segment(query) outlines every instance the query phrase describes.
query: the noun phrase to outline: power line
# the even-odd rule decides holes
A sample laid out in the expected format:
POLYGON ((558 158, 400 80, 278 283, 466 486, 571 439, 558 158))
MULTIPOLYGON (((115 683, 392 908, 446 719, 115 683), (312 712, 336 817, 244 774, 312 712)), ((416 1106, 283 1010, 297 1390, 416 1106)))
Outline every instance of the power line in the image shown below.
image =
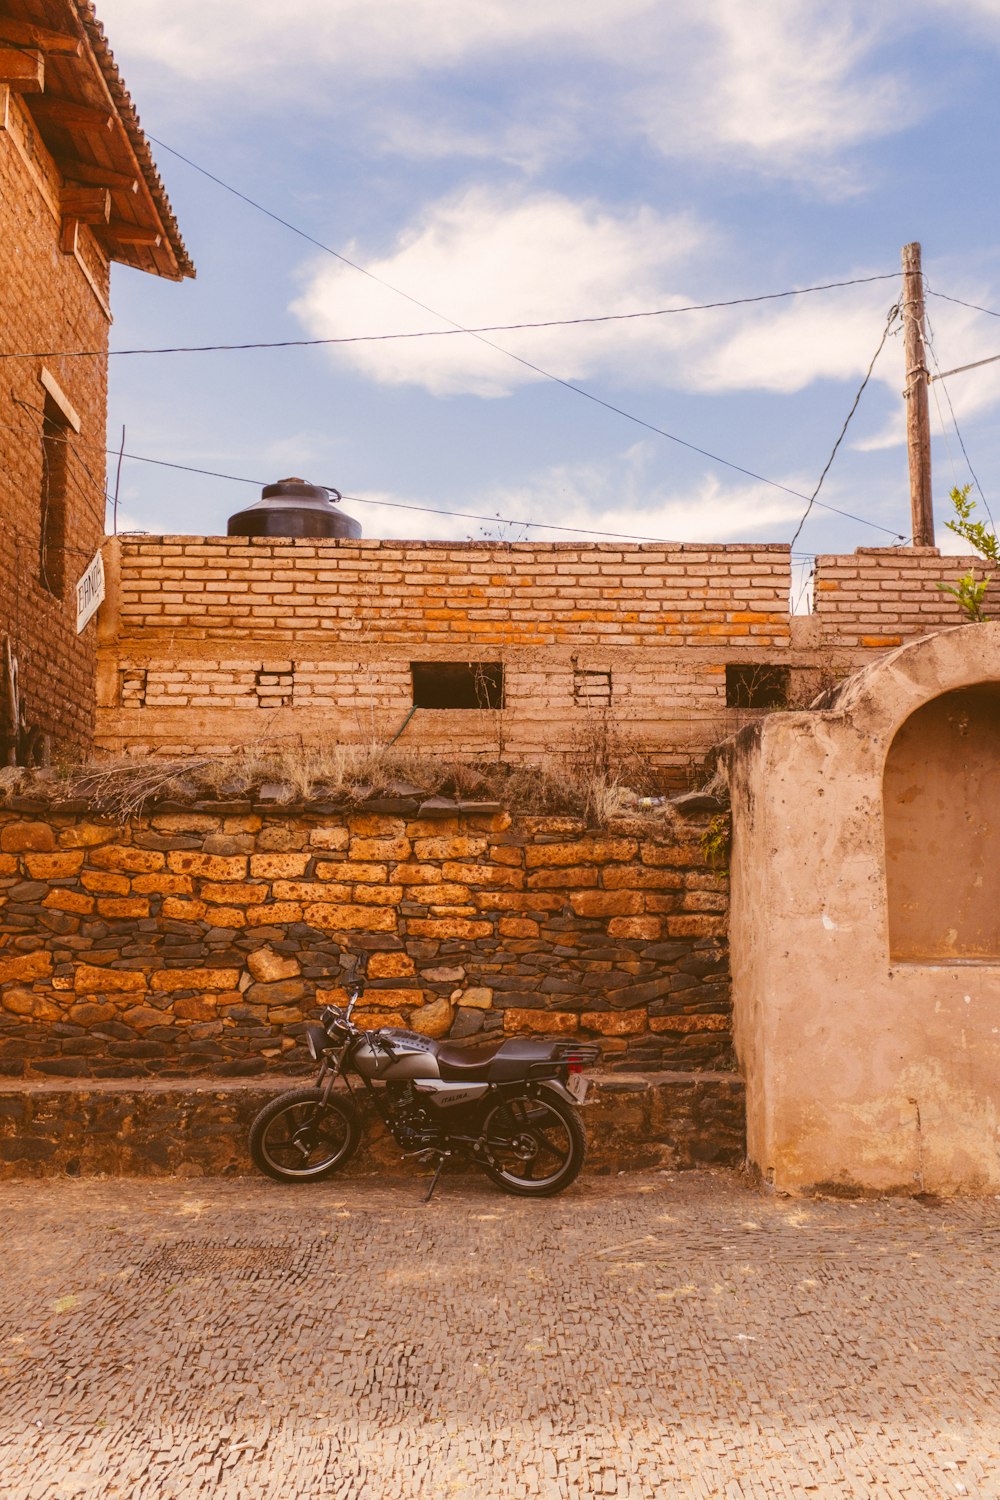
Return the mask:
MULTIPOLYGON (((877 361, 884 347, 894 323, 899 315, 899 305, 894 305, 890 310, 880 340, 831 452, 792 538, 791 547, 795 544, 812 509, 817 502, 817 496, 837 453, 860 402, 861 397, 869 381, 877 361)), ((896 537, 901 537, 902 533, 896 533, 896 537)))
MULTIPOLYGON (((150 135, 149 139, 231 194, 363 275, 445 322, 454 330, 468 333, 477 340, 544 378, 657 435, 743 475, 801 499, 808 498, 810 507, 816 502, 816 491, 811 498, 700 447, 607 401, 581 386, 557 376, 529 360, 506 349, 479 333, 463 329, 451 319, 338 252, 265 207, 157 138, 150 135)), ((828 506, 822 507, 853 520, 859 520, 891 536, 898 535, 890 529, 828 506)))
POLYGON ((1000 318, 1000 312, 995 311, 970 302, 935 290, 928 285, 926 289, 929 295, 985 314, 995 318, 1000 318))
MULTIPOLYGON (((625 540, 664 542, 666 538, 647 536, 633 536, 623 533, 592 531, 588 529, 564 527, 550 523, 538 523, 499 516, 454 511, 419 505, 347 495, 341 497, 349 502, 399 509, 454 518, 477 520, 549 530, 562 530, 591 535, 609 535, 625 540)), ((123 456, 131 460, 263 488, 268 481, 191 466, 127 452, 123 456)), ((899 534, 864 517, 857 516, 814 499, 814 503, 819 507, 895 537, 899 534)), ((788 493, 802 499, 808 498, 799 492, 789 489, 788 493)), ((106 448, 105 453, 117 455, 119 450, 106 448)))
POLYGON ((22 352, 0 352, 0 359, 121 357, 141 355, 160 355, 323 347, 380 342, 473 336, 492 332, 525 331, 631 321, 775 301, 828 290, 898 278, 895 272, 820 284, 783 291, 673 307, 650 309, 632 312, 470 327, 460 326, 442 329, 320 338, 209 344, 198 346, 171 346, 97 350, 49 350, 22 352))
POLYGON ((937 358, 930 329, 928 329, 928 336, 925 342, 934 364, 939 372, 936 378, 941 384, 948 406, 954 431, 970 474, 983 502, 986 514, 995 532, 996 527, 985 492, 971 463, 958 423, 954 407, 937 358))

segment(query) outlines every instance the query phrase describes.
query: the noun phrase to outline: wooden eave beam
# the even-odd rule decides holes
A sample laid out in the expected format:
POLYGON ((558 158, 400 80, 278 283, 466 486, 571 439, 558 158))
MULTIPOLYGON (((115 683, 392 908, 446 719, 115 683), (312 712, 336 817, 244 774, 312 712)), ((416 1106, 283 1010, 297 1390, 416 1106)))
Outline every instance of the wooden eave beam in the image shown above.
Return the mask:
POLYGON ((58 167, 64 178, 71 182, 79 182, 135 194, 139 188, 139 179, 135 174, 99 164, 58 155, 54 158, 58 167))
POLYGON ((106 227, 106 234, 120 245, 158 247, 162 240, 162 235, 153 228, 134 224, 121 220, 111 220, 106 227))
POLYGON ((5 16, 0 16, 0 43, 7 42, 24 47, 36 48, 44 53, 69 57, 79 56, 83 45, 81 37, 76 36, 5 16))
POLYGON ((40 51, 0 46, 0 84, 6 84, 15 92, 24 94, 31 93, 41 94, 44 89, 44 79, 45 67, 43 55, 40 51))
POLYGON ((94 225, 107 224, 110 218, 111 202, 111 194, 109 189, 96 186, 73 186, 61 188, 60 197, 60 209, 64 218, 72 218, 82 222, 94 225))
POLYGON ((101 134, 113 130, 114 116, 109 110, 85 105, 54 95, 43 93, 31 101, 32 113, 46 123, 68 129, 101 134))

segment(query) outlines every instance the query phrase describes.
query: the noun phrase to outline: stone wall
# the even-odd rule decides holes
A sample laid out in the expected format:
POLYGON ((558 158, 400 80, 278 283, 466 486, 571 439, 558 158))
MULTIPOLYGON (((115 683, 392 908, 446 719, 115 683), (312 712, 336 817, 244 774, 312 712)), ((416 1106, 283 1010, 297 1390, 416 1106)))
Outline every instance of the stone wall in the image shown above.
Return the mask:
POLYGON ((891 643, 961 619, 955 601, 934 587, 969 564, 928 550, 884 549, 818 560, 814 614, 789 616, 790 556, 786 545, 455 543, 170 536, 121 539, 105 548, 110 593, 101 614, 97 742, 108 751, 145 747, 157 754, 201 753, 286 737, 311 743, 386 743, 400 730, 399 747, 439 754, 519 760, 577 755, 592 737, 612 732, 640 748, 669 784, 683 784, 710 746, 737 729, 747 709, 733 698, 732 669, 783 668, 789 700, 803 703, 891 643), (470 662, 503 668, 503 706, 491 708, 415 707, 412 663, 470 662))
POLYGON ((598 1037, 612 1068, 718 1069, 731 1066, 725 929, 726 880, 704 864, 698 822, 620 823, 596 833, 577 818, 519 818, 483 808, 436 818, 316 806, 280 809, 236 801, 157 809, 125 828, 90 814, 78 802, 53 805, 14 798, 0 806, 0 1072, 9 1076, 117 1078, 146 1075, 243 1075, 308 1067, 302 1028, 319 1002, 341 999, 344 968, 363 956, 369 975, 361 1023, 408 1025, 436 1036, 529 1031, 598 1037))
MULTIPOLYGON (((37 1081, 0 1082, 0 1179, 59 1175, 200 1176, 243 1175, 252 1171, 247 1145, 248 1128, 260 1108, 299 1079, 270 1077, 250 1080, 148 1081, 129 1083, 37 1081)), ((594 1078, 584 1109, 588 1172, 741 1165, 745 1154, 743 1081, 732 1072, 701 1071, 594 1078)), ((345 1175, 401 1170, 415 1177, 432 1169, 409 1161, 403 1166, 400 1150, 362 1097, 363 1145, 345 1175)), ((477 1170, 459 1160, 449 1170, 477 1170)))
MULTIPOLYGON (((74 581, 84 572, 104 538, 105 488, 106 359, 72 359, 57 355, 5 361, 0 407, 0 632, 9 635, 18 663, 29 725, 49 734, 55 746, 78 751, 90 747, 94 715, 94 623, 77 636, 74 581), (50 552, 44 582, 41 563, 43 491, 48 457, 43 446, 43 422, 53 407, 52 380, 79 427, 65 423, 52 466, 65 456, 65 500, 61 526, 65 545, 50 552)), ((59 193, 63 181, 22 100, 0 85, 0 345, 8 352, 78 349, 104 350, 108 340, 109 259, 86 225, 81 225, 71 253, 61 252, 59 193)))

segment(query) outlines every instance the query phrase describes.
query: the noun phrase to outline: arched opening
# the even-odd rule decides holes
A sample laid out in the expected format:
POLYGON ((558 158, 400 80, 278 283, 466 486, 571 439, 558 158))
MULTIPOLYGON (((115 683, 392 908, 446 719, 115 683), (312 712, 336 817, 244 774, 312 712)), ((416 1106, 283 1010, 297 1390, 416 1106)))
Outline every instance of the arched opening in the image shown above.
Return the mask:
POLYGON ((989 682, 947 692, 923 705, 902 724, 891 745, 884 770, 883 791, 890 959, 905 962, 986 962, 1000 957, 1000 682, 989 682))

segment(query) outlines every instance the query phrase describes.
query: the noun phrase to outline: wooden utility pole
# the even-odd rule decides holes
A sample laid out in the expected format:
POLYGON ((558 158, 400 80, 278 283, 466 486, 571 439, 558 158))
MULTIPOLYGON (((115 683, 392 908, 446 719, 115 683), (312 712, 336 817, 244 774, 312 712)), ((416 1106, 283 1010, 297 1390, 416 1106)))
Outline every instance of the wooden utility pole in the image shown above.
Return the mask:
POLYGON ((912 546, 935 546, 931 470, 931 453, 928 396, 929 374, 926 361, 924 286, 921 265, 921 245, 915 241, 902 249, 903 289, 901 306, 904 338, 906 420, 912 526, 912 546))

